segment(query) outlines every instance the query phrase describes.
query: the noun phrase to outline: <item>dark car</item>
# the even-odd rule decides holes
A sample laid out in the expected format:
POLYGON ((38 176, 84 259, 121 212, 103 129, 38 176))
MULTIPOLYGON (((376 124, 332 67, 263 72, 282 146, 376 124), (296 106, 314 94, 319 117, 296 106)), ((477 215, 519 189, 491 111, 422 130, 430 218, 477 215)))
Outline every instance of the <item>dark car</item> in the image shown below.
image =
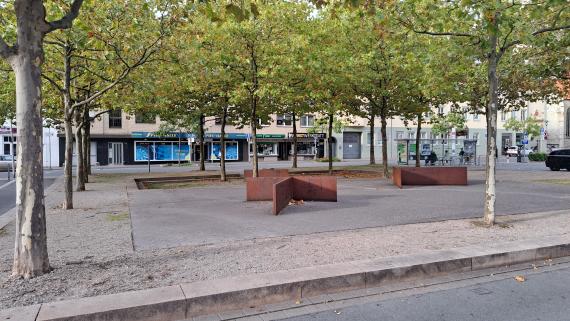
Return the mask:
POLYGON ((554 171, 558 171, 561 169, 566 169, 570 172, 570 149, 560 149, 551 152, 547 157, 545 162, 547 167, 554 171))

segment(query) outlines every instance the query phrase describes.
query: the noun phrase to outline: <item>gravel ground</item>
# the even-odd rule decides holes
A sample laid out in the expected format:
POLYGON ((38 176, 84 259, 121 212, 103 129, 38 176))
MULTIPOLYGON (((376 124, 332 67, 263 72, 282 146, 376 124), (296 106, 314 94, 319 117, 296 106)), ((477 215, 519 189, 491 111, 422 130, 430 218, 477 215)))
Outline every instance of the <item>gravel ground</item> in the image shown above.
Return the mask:
POLYGON ((149 251, 133 251, 126 191, 126 186, 133 183, 128 175, 96 176, 88 186, 89 191, 75 194, 76 209, 68 211, 59 210, 62 188, 60 179, 51 187, 46 200, 48 215, 48 237, 51 264, 54 269, 50 274, 29 280, 15 279, 10 277, 14 232, 14 223, 0 231, 0 309, 44 302, 114 293, 238 275, 292 269, 302 267, 417 253, 424 251, 469 246, 486 243, 538 238, 547 235, 561 235, 569 233, 570 211, 500 217, 500 224, 492 228, 479 227, 471 220, 461 220, 322 233, 306 235, 260 239, 149 251))

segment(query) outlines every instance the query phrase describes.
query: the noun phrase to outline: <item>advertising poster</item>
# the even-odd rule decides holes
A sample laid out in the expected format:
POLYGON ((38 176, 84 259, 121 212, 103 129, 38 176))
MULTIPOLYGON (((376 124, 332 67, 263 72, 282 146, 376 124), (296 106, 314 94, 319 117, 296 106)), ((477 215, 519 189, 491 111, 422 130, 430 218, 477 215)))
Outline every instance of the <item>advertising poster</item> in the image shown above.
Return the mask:
POLYGON ((226 143, 226 160, 238 160, 238 144, 234 142, 235 143, 226 143))
POLYGON ((422 144, 421 152, 421 156, 430 156, 431 154, 431 145, 429 144, 422 144))
MULTIPOLYGON (((226 142, 226 155, 225 159, 228 160, 238 160, 238 146, 236 142, 226 142)), ((211 160, 217 161, 216 160, 221 160, 221 146, 219 142, 217 143, 213 143, 212 145, 211 152, 211 156, 210 154, 211 160)))
POLYGON ((211 148, 211 152, 210 159, 215 161, 216 160, 220 160, 221 158, 221 147, 220 143, 213 143, 211 148))
POLYGON ((180 150, 178 144, 174 144, 174 157, 177 161, 178 159, 187 161, 191 160, 190 157, 191 153, 190 152, 190 146, 186 144, 181 144, 180 146, 180 150))
POLYGON ((156 155, 155 160, 162 161, 169 161, 174 160, 173 153, 173 147, 172 143, 168 142, 163 143, 161 142, 159 143, 155 143, 156 149, 156 155))
POLYGON ((398 142, 397 148, 398 150, 398 163, 407 163, 407 147, 405 142, 398 142))
MULTIPOLYGON (((135 146, 135 160, 138 161, 148 161, 149 159, 148 155, 149 153, 149 143, 141 143, 137 142, 135 146)), ((150 142, 150 160, 154 160, 155 159, 154 144, 150 142)))

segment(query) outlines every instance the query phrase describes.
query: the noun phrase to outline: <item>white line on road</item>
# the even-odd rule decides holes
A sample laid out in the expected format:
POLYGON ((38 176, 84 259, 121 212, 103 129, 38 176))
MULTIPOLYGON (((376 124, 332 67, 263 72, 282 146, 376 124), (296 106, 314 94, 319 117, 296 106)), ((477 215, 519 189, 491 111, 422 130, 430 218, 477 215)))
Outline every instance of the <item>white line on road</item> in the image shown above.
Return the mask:
POLYGON ((6 183, 2 185, 0 185, 0 189, 4 189, 2 188, 6 187, 11 184, 15 182, 15 180, 13 180, 11 181, 6 183))

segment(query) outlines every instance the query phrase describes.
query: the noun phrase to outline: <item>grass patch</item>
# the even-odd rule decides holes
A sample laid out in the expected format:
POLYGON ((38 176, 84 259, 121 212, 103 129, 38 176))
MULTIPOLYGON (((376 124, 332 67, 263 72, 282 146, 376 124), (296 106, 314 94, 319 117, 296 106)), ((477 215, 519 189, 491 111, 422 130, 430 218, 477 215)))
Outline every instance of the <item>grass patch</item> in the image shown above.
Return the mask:
POLYGON ((106 219, 107 221, 112 222, 117 222, 124 221, 129 219, 129 213, 113 213, 111 214, 107 214, 106 219))
POLYGON ((570 185, 570 179, 544 179, 542 180, 536 180, 536 182, 551 184, 564 185, 570 185))

